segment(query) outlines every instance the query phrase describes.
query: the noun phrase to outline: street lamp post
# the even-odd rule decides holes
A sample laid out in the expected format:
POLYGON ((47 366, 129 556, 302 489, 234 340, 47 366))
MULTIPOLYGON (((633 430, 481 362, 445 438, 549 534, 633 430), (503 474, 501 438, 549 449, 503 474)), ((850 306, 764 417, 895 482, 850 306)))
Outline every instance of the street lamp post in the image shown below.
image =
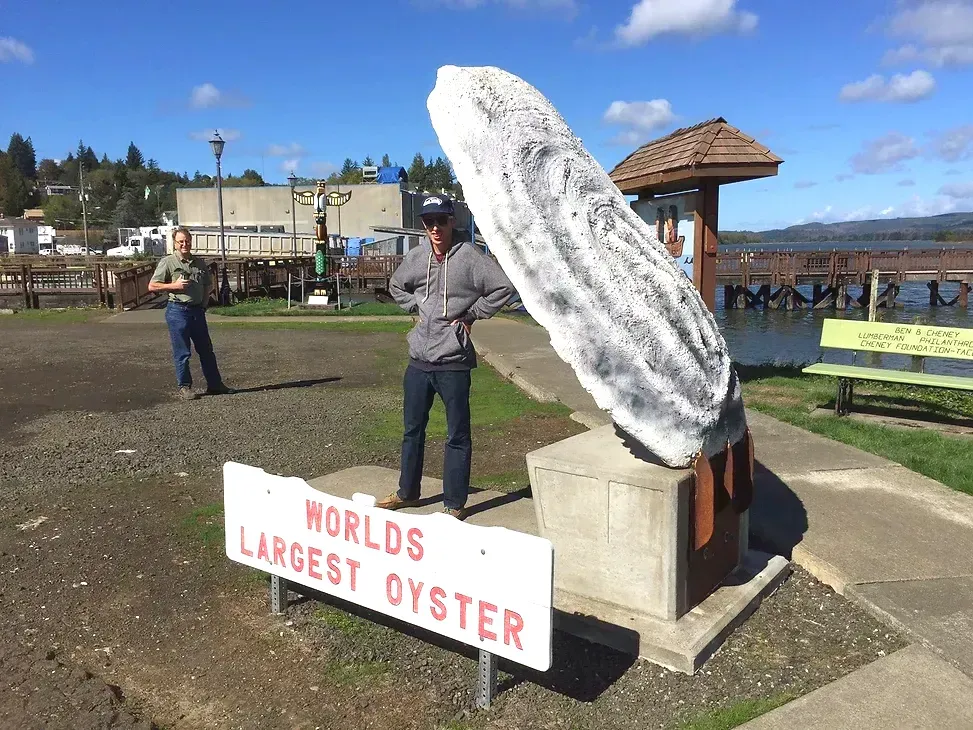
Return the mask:
POLYGON ((222 191, 221 157, 225 143, 217 131, 209 142, 216 159, 217 171, 217 195, 221 253, 222 277, 219 293, 219 301, 222 306, 229 306, 231 295, 228 280, 225 242, 222 191))
POLYGON ((296 236, 296 216, 295 207, 297 203, 295 196, 295 189, 298 179, 293 170, 287 179, 289 183, 291 195, 290 206, 292 214, 292 257, 296 257, 297 253, 296 236))

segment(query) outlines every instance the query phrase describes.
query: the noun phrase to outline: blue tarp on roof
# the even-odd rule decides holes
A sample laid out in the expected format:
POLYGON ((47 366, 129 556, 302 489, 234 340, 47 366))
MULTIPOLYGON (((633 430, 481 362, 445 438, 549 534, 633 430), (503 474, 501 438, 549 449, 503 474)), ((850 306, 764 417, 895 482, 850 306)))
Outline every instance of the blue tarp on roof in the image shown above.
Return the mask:
POLYGON ((392 166, 388 167, 379 167, 376 182, 387 184, 396 184, 400 182, 408 182, 408 175, 406 169, 400 166, 392 166))

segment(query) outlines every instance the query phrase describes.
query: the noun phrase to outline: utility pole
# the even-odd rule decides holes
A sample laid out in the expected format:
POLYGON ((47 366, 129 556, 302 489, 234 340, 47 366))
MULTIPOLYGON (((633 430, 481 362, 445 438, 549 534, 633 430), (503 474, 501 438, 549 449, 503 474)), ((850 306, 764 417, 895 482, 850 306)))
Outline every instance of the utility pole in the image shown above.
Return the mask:
POLYGON ((86 253, 89 249, 87 220, 86 207, 86 196, 84 187, 83 170, 83 160, 79 160, 80 188, 80 198, 82 206, 83 220, 84 242, 86 253))

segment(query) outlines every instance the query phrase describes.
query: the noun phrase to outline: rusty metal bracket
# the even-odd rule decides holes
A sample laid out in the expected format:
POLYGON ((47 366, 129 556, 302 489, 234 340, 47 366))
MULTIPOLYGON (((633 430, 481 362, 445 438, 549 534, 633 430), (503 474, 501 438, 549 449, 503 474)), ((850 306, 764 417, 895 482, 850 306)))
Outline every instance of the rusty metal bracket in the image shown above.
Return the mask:
POLYGON ((707 459, 701 451, 694 460, 693 531, 693 550, 701 550, 713 537, 718 509, 728 501, 736 514, 741 514, 751 507, 753 496, 754 452, 751 434, 748 428, 743 437, 733 445, 728 443, 725 450, 707 459))

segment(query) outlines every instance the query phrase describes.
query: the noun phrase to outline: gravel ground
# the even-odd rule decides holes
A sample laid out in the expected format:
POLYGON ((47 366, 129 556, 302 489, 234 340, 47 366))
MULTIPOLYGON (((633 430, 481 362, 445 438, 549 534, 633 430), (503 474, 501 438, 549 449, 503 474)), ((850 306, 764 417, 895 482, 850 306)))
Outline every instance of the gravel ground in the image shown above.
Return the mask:
MULTIPOLYGON (((0 384, 0 445, 5 451, 0 467, 0 484, 47 488, 65 481, 187 473, 191 475, 216 472, 225 460, 243 461, 273 471, 307 478, 354 464, 357 457, 387 459, 387 453, 360 453, 363 446, 356 437, 362 423, 382 412, 400 407, 395 391, 373 387, 389 378, 381 372, 382 355, 401 349, 401 336, 393 333, 365 334, 353 337, 323 330, 277 330, 262 327, 242 332, 238 326, 211 328, 224 379, 241 393, 187 402, 176 400, 173 371, 164 327, 103 324, 62 327, 52 324, 34 327, 4 326, 0 366, 5 375, 0 384)), ((202 380, 193 359, 194 376, 202 380)))
MULTIPOLYGON (((0 603, 0 671, 5 672, 0 727, 145 728, 149 719, 171 728, 640 728, 671 728, 701 712, 745 699, 801 695, 904 645, 900 637, 798 569, 726 643, 695 678, 677 674, 565 635, 555 634, 555 668, 543 674, 503 665, 502 696, 490 712, 471 712, 475 661, 470 650, 375 616, 325 601, 300 600, 283 618, 267 615, 264 579, 222 556, 219 463, 234 458, 280 473, 310 477, 355 464, 396 465, 395 445, 368 438, 369 424, 398 405, 398 358, 404 345, 402 334, 214 326, 214 340, 226 380, 243 392, 186 403, 175 401, 164 327, 90 323, 70 325, 0 321, 0 454, 0 603)), ((539 440, 556 441, 578 428, 571 420, 553 416, 478 436, 475 473, 508 471, 539 440)))

